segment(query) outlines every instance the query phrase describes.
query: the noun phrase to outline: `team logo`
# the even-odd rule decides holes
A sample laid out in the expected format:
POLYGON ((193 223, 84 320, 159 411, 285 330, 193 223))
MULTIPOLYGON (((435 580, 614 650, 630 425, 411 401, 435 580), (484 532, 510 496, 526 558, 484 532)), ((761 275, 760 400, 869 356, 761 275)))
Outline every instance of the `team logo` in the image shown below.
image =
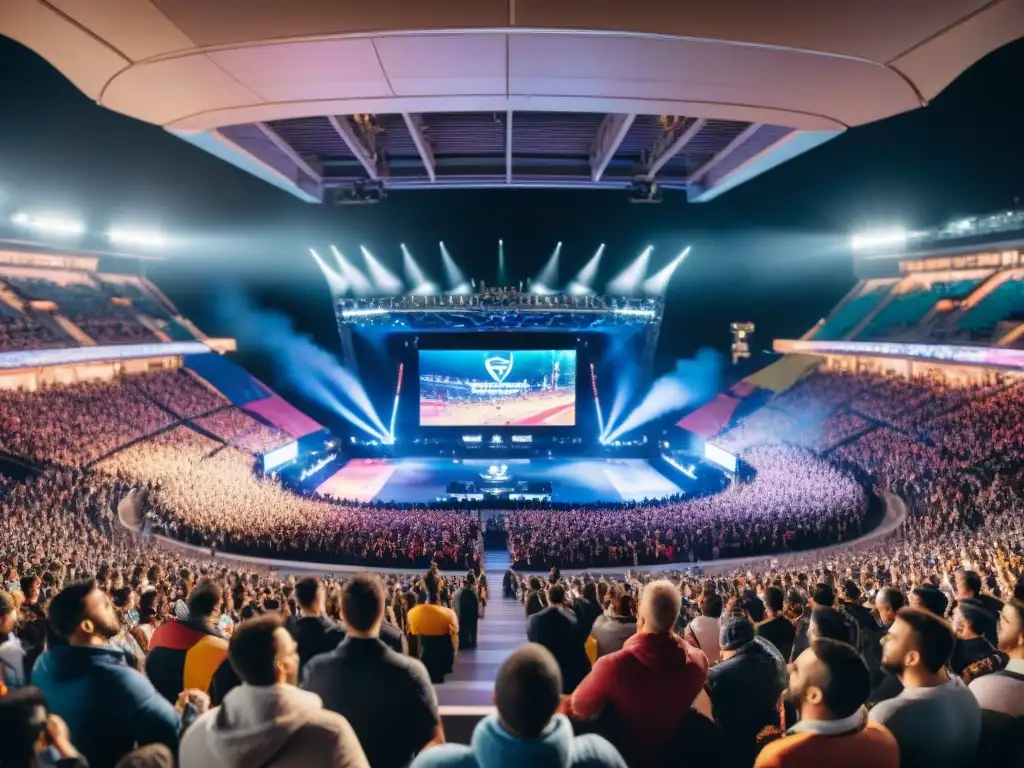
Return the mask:
POLYGON ((485 366, 487 371, 494 381, 500 384, 506 380, 512 370, 513 362, 513 357, 511 352, 507 357, 496 356, 490 357, 485 360, 485 366))

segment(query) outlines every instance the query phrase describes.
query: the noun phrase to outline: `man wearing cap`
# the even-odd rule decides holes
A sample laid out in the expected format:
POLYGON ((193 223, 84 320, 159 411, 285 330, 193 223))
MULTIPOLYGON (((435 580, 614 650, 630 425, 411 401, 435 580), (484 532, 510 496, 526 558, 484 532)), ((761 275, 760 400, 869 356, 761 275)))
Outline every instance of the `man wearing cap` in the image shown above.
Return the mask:
POLYGON ((767 727, 779 728, 780 724, 778 701, 787 683, 786 664, 778 650, 767 640, 757 637, 752 622, 742 614, 731 614, 722 618, 720 641, 722 661, 709 670, 706 689, 710 697, 713 716, 722 728, 727 753, 725 765, 750 765, 755 759, 758 749, 758 734, 767 727))
POLYGON ((19 639, 14 632, 17 622, 17 611, 12 595, 5 591, 0 590, 0 685, 4 686, 9 690, 16 690, 26 686, 26 653, 19 639))

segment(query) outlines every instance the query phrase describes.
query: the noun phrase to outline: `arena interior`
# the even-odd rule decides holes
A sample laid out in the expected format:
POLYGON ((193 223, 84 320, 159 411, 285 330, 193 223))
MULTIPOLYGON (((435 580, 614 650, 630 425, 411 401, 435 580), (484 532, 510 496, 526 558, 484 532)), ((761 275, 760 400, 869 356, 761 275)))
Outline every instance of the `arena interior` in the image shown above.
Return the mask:
MULTIPOLYGON (((341 364, 372 396, 345 430, 329 430, 238 365, 235 339, 207 337, 146 275, 141 251, 64 248, 16 214, 0 245, 0 686, 3 723, 16 724, 25 691, 68 724, 48 733, 47 749, 94 767, 114 764, 134 749, 163 742, 180 765, 223 765, 671 765, 690 755, 721 766, 1018 764, 1024 708, 1024 211, 1013 210, 855 241, 856 287, 799 339, 774 339, 771 363, 676 412, 632 426, 630 411, 644 396, 619 403, 622 359, 649 384, 670 295, 473 283, 453 293, 418 292, 415 284, 373 296, 335 292, 341 364), (298 682, 352 725, 315 720, 338 743, 327 751, 302 729, 281 737, 280 754, 231 758, 213 747, 243 694, 298 682), (255 673, 260 627, 284 627, 296 638, 302 678, 289 677, 276 634, 268 673, 255 673), (59 665, 81 648, 120 670, 114 680, 59 665), (128 720, 95 711, 104 685, 126 687, 128 720), (356 618, 383 590, 384 625, 356 618), (184 669, 167 687, 167 658, 184 669), (96 584, 68 605, 83 578, 96 584)), ((1024 5, 1011 0, 900 8, 842 3, 847 41, 795 23, 806 2, 782 3, 792 39, 756 30, 760 4, 746 3, 746 24, 709 10, 689 21, 641 1, 626 32, 606 4, 454 3, 428 25, 409 4, 376 19, 299 1, 290 21, 265 8, 234 29, 235 3, 222 14, 189 2, 73 4, 16 0, 0 31, 34 48, 103 106, 155 123, 309 201, 429 186, 611 186, 642 197, 677 185, 702 202, 847 128, 918 106, 979 57, 1024 31, 1024 5), (700 47, 732 85, 701 86, 689 76, 645 81, 615 67, 655 48, 683 62, 700 47), (607 52, 602 95, 587 94, 570 61, 607 52), (322 73, 325 62, 347 63, 355 73, 339 84, 322 73), (879 36, 874 12, 905 33, 879 36), (110 25, 115 5, 139 25, 110 25), (433 71, 408 70, 428 50, 433 71), (763 88, 763 78, 791 79, 783 90, 763 88), (555 38, 578 54, 556 56, 555 38)))

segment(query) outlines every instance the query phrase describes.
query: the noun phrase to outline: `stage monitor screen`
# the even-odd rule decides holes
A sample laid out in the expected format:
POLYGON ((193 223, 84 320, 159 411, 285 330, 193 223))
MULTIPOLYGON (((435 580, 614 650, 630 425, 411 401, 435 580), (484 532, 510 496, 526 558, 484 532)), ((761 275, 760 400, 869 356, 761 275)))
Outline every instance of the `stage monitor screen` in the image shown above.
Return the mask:
POLYGON ((419 350, 420 406, 420 425, 424 427, 564 427, 575 426, 576 350, 419 350))
POLYGON ((705 446, 704 458, 731 473, 736 473, 738 466, 738 460, 736 456, 708 442, 705 446))
POLYGON ((294 441, 281 447, 269 451, 263 454, 263 468, 264 472, 269 472, 280 466, 293 460, 298 457, 298 442, 294 441))

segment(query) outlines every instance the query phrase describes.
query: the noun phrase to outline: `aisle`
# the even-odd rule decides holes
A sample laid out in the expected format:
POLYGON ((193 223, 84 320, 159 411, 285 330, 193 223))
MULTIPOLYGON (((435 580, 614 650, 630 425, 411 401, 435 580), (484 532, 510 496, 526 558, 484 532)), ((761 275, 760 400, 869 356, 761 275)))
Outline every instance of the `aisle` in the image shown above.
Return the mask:
POLYGON ((478 645, 476 649, 459 652, 452 674, 446 677, 446 682, 436 687, 439 704, 443 706, 491 706, 493 685, 498 667, 513 650, 526 642, 526 620, 523 606, 516 600, 502 598, 502 578, 509 565, 508 551, 485 551, 484 570, 487 576, 490 597, 484 618, 478 625, 478 645))

